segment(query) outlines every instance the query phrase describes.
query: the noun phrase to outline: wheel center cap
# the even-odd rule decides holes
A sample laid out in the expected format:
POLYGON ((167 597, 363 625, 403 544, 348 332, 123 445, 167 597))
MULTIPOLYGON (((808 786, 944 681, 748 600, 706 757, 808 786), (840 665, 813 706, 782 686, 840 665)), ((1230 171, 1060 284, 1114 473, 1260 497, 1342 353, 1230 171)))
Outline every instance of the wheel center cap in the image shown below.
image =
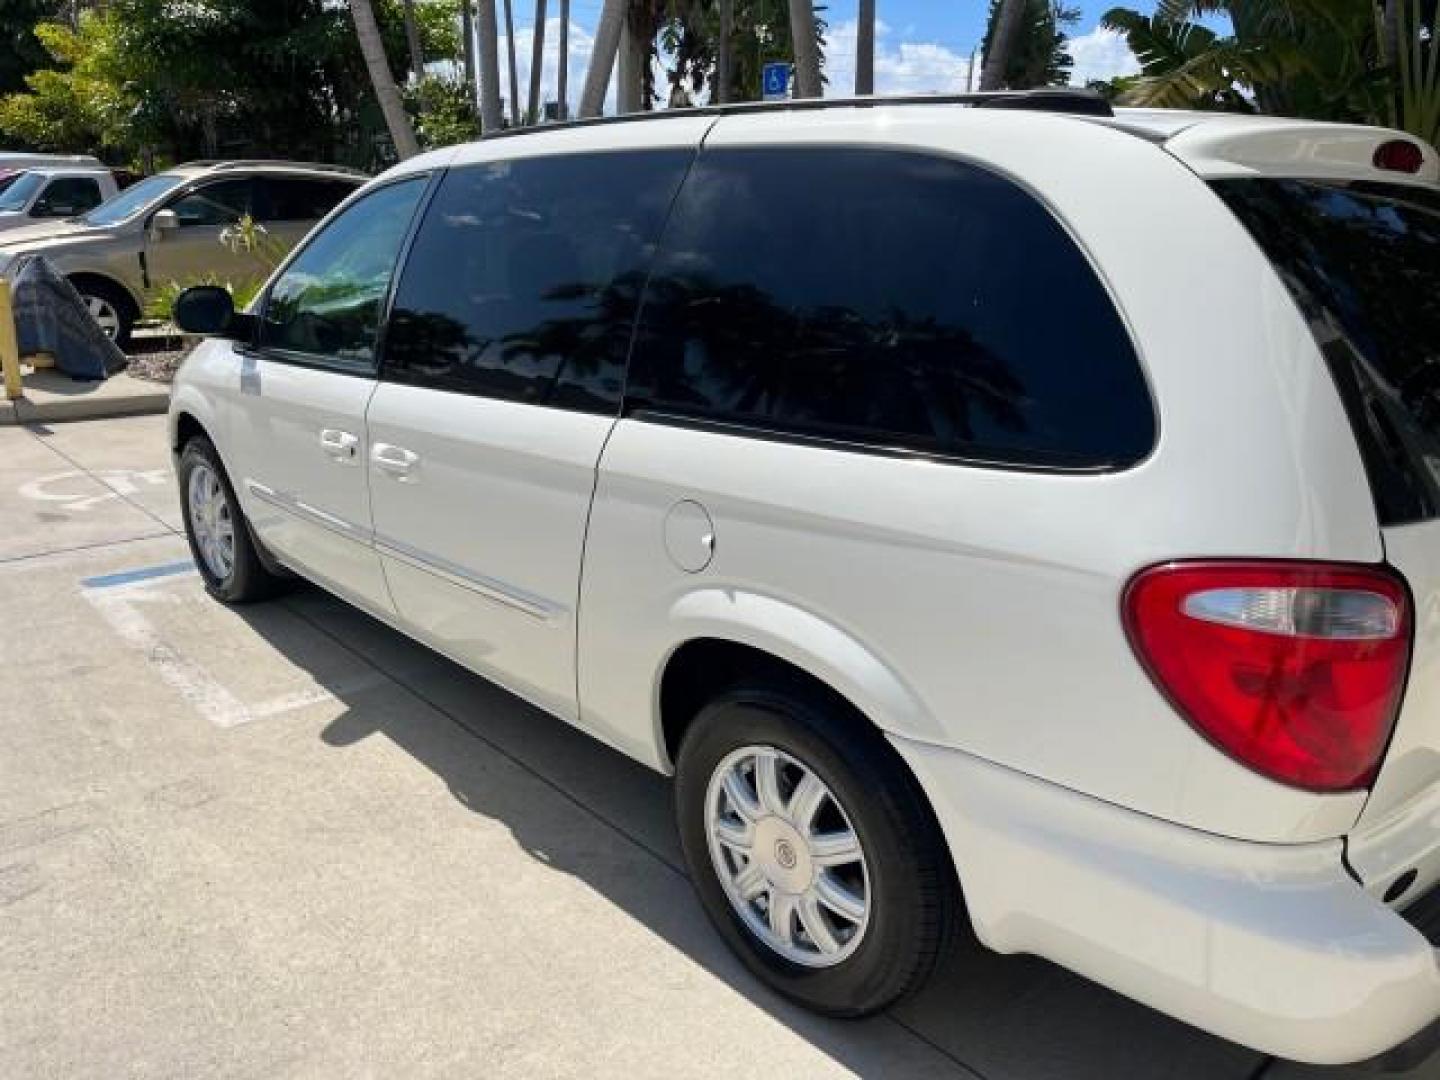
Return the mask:
POLYGON ((813 883, 814 867, 804 839, 796 829, 787 822, 777 817, 768 817, 757 823, 753 850, 767 878, 777 888, 786 893, 801 893, 813 883))

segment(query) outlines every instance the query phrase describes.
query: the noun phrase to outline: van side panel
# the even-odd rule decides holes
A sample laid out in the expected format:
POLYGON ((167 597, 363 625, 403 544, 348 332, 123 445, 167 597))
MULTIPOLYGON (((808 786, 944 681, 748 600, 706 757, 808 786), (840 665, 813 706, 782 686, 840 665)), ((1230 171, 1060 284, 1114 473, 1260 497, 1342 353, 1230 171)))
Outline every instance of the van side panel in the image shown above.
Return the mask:
MULTIPOLYGON (((1172 558, 1239 556, 1377 561, 1383 556, 1364 473, 1333 385, 1283 284, 1229 212, 1198 178, 1157 147, 1115 131, 1062 118, 939 108, 722 118, 705 143, 710 147, 867 146, 918 149, 977 162, 1023 182, 1062 222, 1098 269, 1133 335, 1157 407, 1159 439, 1149 459, 1118 473, 1067 475, 863 453, 629 417, 619 422, 602 456, 582 581, 579 664, 582 724, 649 761, 662 762, 657 692, 665 659, 696 631, 676 616, 692 592, 733 597, 737 641, 751 596, 805 614, 794 625, 824 624, 903 688, 892 706, 853 684, 839 686, 885 731, 950 747, 1154 816, 1233 838, 1282 842, 1334 838, 1355 823, 1364 795, 1314 795, 1269 782, 1230 760, 1189 727, 1154 689, 1130 651, 1118 614, 1122 589, 1137 569, 1172 558), (686 498, 704 505, 714 522, 714 560, 700 574, 683 571, 665 551, 665 516, 686 498)), ((851 672, 854 660, 826 659, 832 671, 851 672)), ((1035 297, 1035 318, 1046 318, 1044 297, 1035 297)), ((792 646, 801 655, 823 634, 792 646)))

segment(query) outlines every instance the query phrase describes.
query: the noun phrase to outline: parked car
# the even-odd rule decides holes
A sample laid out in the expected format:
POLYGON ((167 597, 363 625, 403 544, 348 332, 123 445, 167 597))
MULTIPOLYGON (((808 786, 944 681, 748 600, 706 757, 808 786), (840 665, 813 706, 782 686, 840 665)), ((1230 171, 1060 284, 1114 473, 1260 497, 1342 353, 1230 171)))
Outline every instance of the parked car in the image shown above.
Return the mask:
POLYGON ((0 175, 0 233, 42 222, 67 219, 87 212, 118 193, 120 189, 112 172, 104 167, 63 166, 23 170, 9 176, 0 175))
POLYGON ((1274 119, 1116 110, 1084 94, 808 107, 735 107, 510 134, 408 160, 347 201, 310 235, 243 314, 216 288, 182 295, 175 316, 190 331, 215 333, 179 371, 169 419, 187 530, 204 586, 222 602, 253 601, 297 573, 652 768, 675 774, 677 823, 694 884, 718 931, 754 973, 781 993, 828 1015, 866 1015, 917 989, 966 923, 993 950, 1038 954, 1199 1027, 1270 1054, 1322 1064, 1425 1054, 1440 1031, 1436 920, 1440 858, 1440 173, 1435 150, 1395 131, 1274 119))
POLYGON ((0 274, 9 258, 24 254, 43 254, 75 285, 99 323, 113 339, 124 345, 151 289, 212 275, 221 280, 244 276, 263 276, 263 269, 248 253, 229 249, 219 242, 221 232, 248 213, 281 243, 294 244, 335 205, 367 179, 354 171, 325 165, 269 161, 199 161, 148 177, 79 217, 13 229, 0 237, 0 274))

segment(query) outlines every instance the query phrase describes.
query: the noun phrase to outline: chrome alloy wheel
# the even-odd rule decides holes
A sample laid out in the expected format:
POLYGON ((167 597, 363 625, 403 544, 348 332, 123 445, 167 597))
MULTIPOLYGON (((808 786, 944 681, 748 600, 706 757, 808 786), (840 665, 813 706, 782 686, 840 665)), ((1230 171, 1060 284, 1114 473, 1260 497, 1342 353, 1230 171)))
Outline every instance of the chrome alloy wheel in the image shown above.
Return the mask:
POLYGON ((214 577, 221 582, 227 581, 234 567, 235 557, 235 523, 228 499, 218 476, 211 467, 198 463, 191 469, 187 487, 187 496, 190 525, 195 542, 207 567, 214 577))
POLYGON ((850 957, 862 942, 870 914, 869 874, 859 838, 837 798, 812 770, 785 752, 769 746, 745 746, 729 754, 716 767, 709 782, 705 806, 707 841, 715 870, 729 902, 753 934, 786 960, 815 969, 835 966, 850 957))
POLYGON ((115 340, 119 333, 121 326, 121 321, 119 313, 111 302, 101 297, 93 295, 83 295, 83 300, 90 315, 100 327, 108 339, 115 340))

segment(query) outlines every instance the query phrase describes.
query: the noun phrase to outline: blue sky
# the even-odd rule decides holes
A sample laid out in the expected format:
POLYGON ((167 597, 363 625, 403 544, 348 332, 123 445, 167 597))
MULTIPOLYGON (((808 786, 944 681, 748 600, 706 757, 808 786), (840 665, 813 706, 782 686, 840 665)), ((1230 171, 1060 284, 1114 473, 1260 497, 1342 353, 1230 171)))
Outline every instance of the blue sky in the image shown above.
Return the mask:
MULTIPOLYGON (((982 38, 989 0, 877 0, 876 90, 880 94, 965 91, 970 58, 982 38)), ((1073 30, 1070 51, 1075 60, 1074 81, 1083 85, 1085 80, 1132 73, 1139 69, 1123 39, 1097 27, 1099 16, 1117 0, 1079 0, 1083 19, 1073 30)), ((828 93, 841 96, 853 92, 856 0, 828 0, 829 35, 827 53, 828 93)), ((593 34, 600 13, 601 0, 571 0, 570 96, 574 104, 588 64, 593 34)), ((521 84, 528 85, 534 5, 526 0, 513 0, 521 84)), ((558 30, 555 0, 549 0, 544 82, 548 98, 553 92, 558 30)), ((1131 0, 1130 6, 1149 12, 1154 0, 1131 0)), ((502 56, 504 27, 500 25, 502 56)))

